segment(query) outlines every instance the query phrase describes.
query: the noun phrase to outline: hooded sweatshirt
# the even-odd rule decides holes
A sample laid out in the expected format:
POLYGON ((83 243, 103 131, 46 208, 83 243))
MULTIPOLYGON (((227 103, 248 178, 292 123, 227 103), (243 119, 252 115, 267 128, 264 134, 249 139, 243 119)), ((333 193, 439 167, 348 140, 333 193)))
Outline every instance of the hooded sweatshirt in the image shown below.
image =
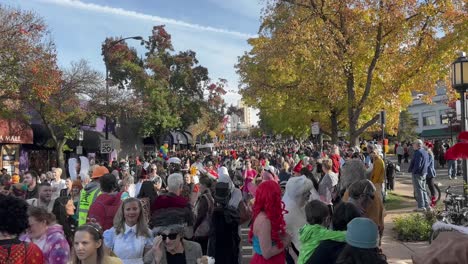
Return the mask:
MULTIPOLYGON (((43 254, 44 259, 44 263, 53 264, 67 264, 70 257, 70 248, 66 238, 65 237, 62 226, 57 224, 55 224, 48 227, 45 235, 36 241, 33 241, 35 244, 39 246, 43 254)), ((26 235, 19 240, 28 242, 32 241, 29 235, 26 235)))
POLYGON ((88 219, 95 219, 97 223, 99 223, 104 230, 107 230, 113 227, 113 220, 116 213, 118 209, 121 204, 121 200, 122 192, 117 193, 103 193, 97 197, 97 199, 93 203, 90 208, 88 215, 88 219))
POLYGON ((341 242, 345 242, 346 231, 332 231, 321 225, 310 225, 308 224, 303 227, 299 231, 301 246, 300 252, 297 264, 305 264, 306 262, 311 256, 322 240, 332 240, 341 242))

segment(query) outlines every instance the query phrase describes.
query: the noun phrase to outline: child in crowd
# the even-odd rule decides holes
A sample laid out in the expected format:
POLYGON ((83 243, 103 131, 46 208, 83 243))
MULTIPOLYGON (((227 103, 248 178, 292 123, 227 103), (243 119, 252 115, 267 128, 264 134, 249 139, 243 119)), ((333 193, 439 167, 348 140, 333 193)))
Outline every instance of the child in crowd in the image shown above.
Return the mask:
POLYGON ((343 242, 345 241, 346 231, 337 231, 329 230, 328 227, 330 223, 331 216, 330 215, 330 211, 327 205, 318 200, 313 200, 306 205, 305 209, 307 224, 299 230, 301 245, 301 247, 297 264, 305 264, 322 240, 330 240, 343 242))

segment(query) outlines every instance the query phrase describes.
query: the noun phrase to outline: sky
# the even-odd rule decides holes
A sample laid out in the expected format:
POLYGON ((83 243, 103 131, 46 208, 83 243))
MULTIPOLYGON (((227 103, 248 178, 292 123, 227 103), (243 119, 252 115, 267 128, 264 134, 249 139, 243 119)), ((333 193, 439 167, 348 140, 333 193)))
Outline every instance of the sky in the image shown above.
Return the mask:
MULTIPOLYGON (((153 25, 166 25, 166 30, 171 34, 175 51, 192 50, 196 52, 200 64, 208 68, 211 80, 223 78, 228 80, 228 92, 225 96, 226 103, 236 105, 241 96, 237 93, 238 87, 238 78, 234 66, 237 62, 238 57, 250 49, 247 40, 257 34, 260 24, 261 10, 266 3, 262 0, 0 0, 1 4, 35 12, 44 19, 50 30, 51 36, 57 46, 58 60, 61 67, 68 67, 72 61, 87 60, 94 69, 104 73, 104 65, 101 54, 101 44, 106 37, 150 36, 153 25)), ((128 40, 128 44, 138 49, 139 41, 128 40)), ((258 119, 253 110, 252 118, 255 124, 258 119)))

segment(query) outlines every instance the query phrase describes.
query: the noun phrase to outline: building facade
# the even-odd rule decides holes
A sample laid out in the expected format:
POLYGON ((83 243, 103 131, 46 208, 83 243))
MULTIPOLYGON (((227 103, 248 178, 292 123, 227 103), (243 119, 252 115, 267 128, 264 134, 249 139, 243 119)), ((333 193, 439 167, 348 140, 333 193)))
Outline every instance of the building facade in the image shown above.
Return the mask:
POLYGON ((448 106, 448 99, 445 87, 439 85, 436 89, 436 94, 432 99, 432 103, 428 104, 422 100, 424 95, 418 94, 414 95, 412 104, 408 108, 408 112, 412 114, 413 119, 416 125, 415 131, 420 135, 420 137, 428 140, 435 139, 449 139, 455 135, 454 126, 448 116, 449 111, 450 112, 454 110, 448 106))

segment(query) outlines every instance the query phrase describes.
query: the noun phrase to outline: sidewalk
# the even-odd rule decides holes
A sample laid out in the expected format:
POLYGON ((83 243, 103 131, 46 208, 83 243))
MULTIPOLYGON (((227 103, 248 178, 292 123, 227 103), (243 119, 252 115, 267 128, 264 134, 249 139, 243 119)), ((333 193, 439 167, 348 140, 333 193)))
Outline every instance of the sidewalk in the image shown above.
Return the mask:
POLYGON ((394 226, 393 221, 394 218, 401 215, 412 213, 412 210, 416 208, 416 202, 413 198, 413 188, 411 184, 411 179, 409 179, 403 175, 397 175, 395 182, 395 190, 394 192, 396 195, 412 199, 414 206, 409 208, 387 211, 384 221, 385 225, 384 233, 382 239, 382 248, 383 252, 387 257, 388 263, 401 264, 412 263, 411 256, 415 253, 429 246, 427 242, 404 242, 396 240, 396 235, 393 229, 394 226))

